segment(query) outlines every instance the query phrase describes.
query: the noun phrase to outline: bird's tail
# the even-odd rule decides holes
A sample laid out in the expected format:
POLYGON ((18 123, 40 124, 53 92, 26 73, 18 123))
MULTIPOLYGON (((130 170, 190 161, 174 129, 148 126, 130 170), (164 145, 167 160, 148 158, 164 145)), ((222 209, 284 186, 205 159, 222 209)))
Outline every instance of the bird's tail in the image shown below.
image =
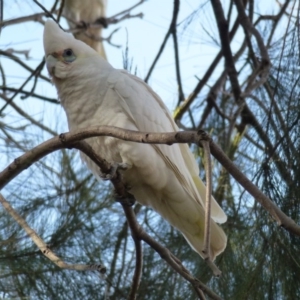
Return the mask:
MULTIPOLYGON (((227 239, 226 235, 221 227, 216 224, 212 219, 211 221, 211 225, 210 246, 210 251, 211 259, 214 260, 218 255, 224 251, 227 243, 227 239)), ((190 245, 199 255, 203 257, 203 253, 202 252, 204 248, 204 215, 202 220, 197 224, 195 224, 195 228, 198 224, 198 226, 200 230, 198 234, 190 234, 189 232, 185 231, 185 228, 178 228, 182 233, 185 238, 190 245)))
MULTIPOLYGON (((169 199, 168 197, 163 199, 158 196, 160 195, 152 195, 148 193, 152 199, 148 201, 145 204, 151 205, 157 212, 173 226, 179 230, 193 249, 203 257, 204 243, 205 217, 205 211, 203 206, 187 195, 183 201, 183 197, 177 198, 176 196, 169 199), (156 200, 160 198, 160 202, 156 200)), ((223 252, 227 243, 227 238, 222 228, 211 218, 210 243, 210 254, 213 261, 216 257, 216 256, 223 252)))

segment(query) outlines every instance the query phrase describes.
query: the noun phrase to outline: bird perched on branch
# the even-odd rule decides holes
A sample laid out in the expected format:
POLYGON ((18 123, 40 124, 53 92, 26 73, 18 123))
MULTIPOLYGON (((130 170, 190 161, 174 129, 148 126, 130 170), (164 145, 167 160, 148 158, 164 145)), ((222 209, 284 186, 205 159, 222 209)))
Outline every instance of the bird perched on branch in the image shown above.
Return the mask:
MULTIPOLYGON (((67 115, 69 129, 74 130, 103 125, 114 126, 130 130, 148 132, 174 132, 179 130, 166 107, 160 98, 143 80, 122 70, 115 69, 94 50, 64 31, 52 20, 46 22, 44 33, 44 45, 47 67, 57 91, 62 105, 67 115)), ((191 152, 186 144, 162 145, 154 145, 129 142, 110 137, 95 137, 86 140, 98 154, 112 164, 119 164, 127 167, 122 172, 124 181, 130 188, 129 192, 134 195, 138 202, 151 207, 172 225, 180 231, 193 249, 202 255, 204 242, 205 186, 198 176, 199 170, 196 162, 191 152)), ((211 237, 210 252, 213 259, 225 249, 227 240, 226 235, 216 222, 222 223, 226 221, 227 217, 216 201, 212 198, 211 217, 211 237)), ((86 156, 82 155, 83 159, 95 175, 99 177, 99 168, 86 156)))
POLYGON ((87 26, 86 30, 82 32, 74 33, 75 38, 82 41, 91 47, 106 59, 106 56, 103 44, 101 41, 101 34, 102 30, 101 26, 94 28, 90 28, 89 25, 94 23, 98 20, 106 16, 107 0, 64 0, 64 9, 63 11, 64 15, 67 19, 70 29, 74 29, 77 28, 77 24, 80 23, 81 22, 83 27, 87 26))

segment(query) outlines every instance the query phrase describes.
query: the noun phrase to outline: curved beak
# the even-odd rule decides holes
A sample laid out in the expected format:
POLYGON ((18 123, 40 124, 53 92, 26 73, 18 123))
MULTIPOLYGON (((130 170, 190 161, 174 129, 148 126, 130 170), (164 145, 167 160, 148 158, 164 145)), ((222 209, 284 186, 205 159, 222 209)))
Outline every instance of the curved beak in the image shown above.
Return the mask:
POLYGON ((48 71, 50 75, 54 76, 55 68, 57 62, 57 58, 54 56, 52 55, 54 54, 49 54, 46 58, 46 64, 48 71))

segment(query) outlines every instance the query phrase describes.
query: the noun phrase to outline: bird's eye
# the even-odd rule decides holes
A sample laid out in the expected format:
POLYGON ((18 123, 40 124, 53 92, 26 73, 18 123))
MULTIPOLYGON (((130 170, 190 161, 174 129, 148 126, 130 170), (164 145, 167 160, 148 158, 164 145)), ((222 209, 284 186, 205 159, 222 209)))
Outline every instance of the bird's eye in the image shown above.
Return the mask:
POLYGON ((73 52, 72 49, 65 49, 62 56, 63 56, 65 61, 68 62, 73 62, 76 58, 76 57, 73 52))

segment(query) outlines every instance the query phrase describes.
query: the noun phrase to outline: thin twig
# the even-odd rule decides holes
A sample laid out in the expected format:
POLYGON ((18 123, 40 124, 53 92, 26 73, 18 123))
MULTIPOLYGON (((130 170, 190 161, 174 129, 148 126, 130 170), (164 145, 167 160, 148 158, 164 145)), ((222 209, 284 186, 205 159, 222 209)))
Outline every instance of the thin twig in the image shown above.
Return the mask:
MULTIPOLYGON (((82 30, 83 29, 74 28, 76 29, 72 29, 66 30, 66 32, 70 32, 74 33, 83 32, 85 36, 89 37, 90 39, 101 42, 105 41, 109 44, 117 48, 119 48, 122 46, 120 45, 113 44, 111 40, 113 36, 120 28, 116 28, 116 29, 112 31, 108 37, 96 37, 91 35, 86 32, 85 33, 86 29, 82 30)), ((91 26, 90 27, 91 29, 91 26)))
POLYGON ((57 133, 40 122, 36 120, 24 111, 17 105, 13 102, 10 101, 11 98, 6 97, 4 94, 0 94, 0 97, 8 103, 9 103, 10 106, 14 108, 14 110, 20 114, 21 116, 25 118, 33 124, 45 131, 49 133, 54 136, 58 134, 57 133))
MULTIPOLYGON (((0 22, 2 23, 4 18, 3 17, 3 0, 0 0, 0 22)), ((0 28, 0 34, 1 36, 2 27, 1 25, 0 28)))
MULTIPOLYGON (((55 0, 55 1, 51 9, 50 10, 51 15, 52 14, 56 11, 56 7, 58 3, 60 0, 55 0)), ((64 2, 64 0, 61 0, 61 2, 64 2)))
POLYGON ((38 13, 30 15, 17 18, 1 21, 0 25, 0 29, 1 28, 11 25, 14 25, 26 22, 32 22, 30 21, 40 22, 42 21, 42 17, 46 15, 46 13, 44 12, 42 13, 38 13))
MULTIPOLYGON (((133 18, 143 18, 143 13, 139 13, 134 15, 132 15, 129 13, 124 15, 120 18, 108 17, 110 18, 101 18, 104 20, 100 23, 98 18, 94 23, 86 23, 85 22, 84 27, 81 22, 77 22, 74 20, 66 16, 64 16, 67 20, 75 25, 74 27, 66 31, 68 32, 75 33, 79 33, 87 31, 87 29, 91 28, 92 29, 100 29, 104 27, 103 23, 105 23, 105 27, 108 27, 110 25, 117 24, 124 20, 130 19, 133 18)), ((97 40, 97 38, 93 36, 92 38, 97 40)))
MULTIPOLYGON (((65 3, 65 0, 61 0, 60 6, 58 11, 57 18, 57 22, 58 24, 62 15, 65 3)), ((52 10, 51 11, 52 13, 52 10)))
MULTIPOLYGON (((37 71, 33 69, 26 64, 18 57, 12 54, 17 51, 12 49, 8 49, 6 50, 0 50, 0 55, 7 57, 13 61, 14 61, 17 63, 29 72, 32 73, 36 72, 37 71)), ((38 74, 39 77, 46 81, 50 83, 51 81, 48 77, 40 74, 38 74)), ((22 54, 26 55, 25 53, 22 54)), ((22 52, 24 52, 23 50, 22 52)))
POLYGON ((4 70, 2 64, 0 64, 0 70, 2 82, 3 87, 4 86, 6 86, 6 78, 4 70))
POLYGON ((180 1, 178 0, 174 0, 174 8, 172 24, 172 32, 174 47, 174 54, 176 75, 178 87, 178 106, 183 100, 184 102, 185 96, 183 90, 182 80, 181 79, 180 64, 179 53, 177 35, 177 21, 179 10, 180 5, 180 1))
POLYGON ((58 21, 53 17, 53 14, 49 11, 41 4, 36 0, 33 0, 33 2, 37 4, 45 13, 46 16, 51 18, 52 19, 56 22, 58 21))
MULTIPOLYGON (((232 88, 233 93, 235 101, 238 106, 244 104, 241 112, 242 122, 242 127, 244 127, 248 124, 252 126, 266 146, 266 150, 268 153, 273 152, 269 150, 274 148, 269 136, 266 134, 265 130, 255 116, 248 106, 245 102, 242 94, 241 89, 237 76, 238 74, 236 70, 235 63, 230 46, 230 41, 228 35, 228 27, 229 25, 225 18, 223 9, 220 0, 211 0, 212 5, 214 10, 215 16, 218 26, 219 32, 222 48, 223 55, 225 59, 225 63, 228 74, 232 88)), ((290 172, 286 168, 281 162, 281 160, 278 154, 274 152, 273 156, 273 160, 282 176, 287 182, 291 182, 290 178, 291 178, 290 172)))
POLYGON ((251 32, 255 37, 259 48, 261 53, 262 58, 265 62, 265 64, 270 65, 270 61, 268 52, 264 44, 264 42, 260 34, 257 29, 253 26, 245 12, 245 9, 241 1, 242 0, 233 0, 237 8, 239 16, 239 20, 241 24, 244 29, 244 31, 251 32))
MULTIPOLYGON (((54 98, 49 98, 41 95, 26 91, 13 88, 3 85, 4 86, 0 86, 0 90, 2 90, 5 92, 7 91, 14 92, 18 91, 19 93, 25 95, 20 97, 22 99, 26 98, 23 96, 30 96, 34 98, 41 99, 41 100, 56 104, 58 104, 60 103, 59 100, 58 100, 54 98)), ((0 96, 1 97, 2 97, 1 93, 0 96)))
POLYGON ((168 249, 164 247, 147 234, 137 222, 132 208, 127 206, 122 206, 126 214, 127 220, 132 220, 129 224, 133 230, 137 233, 140 239, 144 241, 156 251, 173 269, 192 284, 196 291, 198 295, 201 294, 201 290, 213 299, 221 300, 221 298, 209 289, 201 282, 190 274, 190 273, 182 264, 179 259, 172 254, 168 249))
POLYGON ((252 24, 249 18, 246 14, 244 6, 240 0, 233 0, 236 6, 238 11, 239 20, 244 30, 250 52, 256 68, 250 77, 249 83, 246 89, 245 93, 249 93, 251 90, 255 89, 266 81, 271 65, 269 55, 267 49, 261 36, 259 32, 252 24), (261 58, 259 65, 257 65, 257 59, 252 48, 251 39, 251 34, 256 38, 257 44, 260 50, 261 58), (258 76, 259 80, 255 81, 258 76))
POLYGON ((222 85, 226 78, 227 72, 224 70, 223 72, 213 86, 212 86, 206 99, 207 104, 203 112, 202 117, 199 123, 198 128, 199 129, 201 129, 210 113, 212 109, 213 107, 219 116, 220 115, 223 119, 231 120, 230 119, 230 118, 224 114, 217 104, 215 100, 216 100, 218 93, 222 86, 222 85))
POLYGON ((30 50, 16 50, 12 48, 9 48, 3 51, 10 54, 16 53, 17 54, 23 54, 27 60, 28 58, 29 60, 29 54, 30 50))
MULTIPOLYGON (((215 58, 211 64, 202 78, 203 79, 200 79, 198 83, 192 92, 181 105, 182 106, 178 107, 174 116, 175 121, 178 122, 199 94, 204 86, 206 85, 210 77, 219 63, 222 57, 222 51, 219 51, 215 58)), ((232 29, 229 35, 230 40, 232 40, 236 33, 239 26, 239 24, 238 19, 237 19, 234 24, 232 29)))
MULTIPOLYGON (((19 88, 13 95, 6 103, 0 110, 0 115, 9 104, 12 103, 13 100, 25 86, 31 79, 34 76, 39 73, 42 69, 45 63, 45 62, 44 58, 42 61, 37 67, 24 82, 19 88)), ((48 79, 49 81, 49 78, 48 79)))
POLYGON ((237 76, 237 72, 236 70, 232 52, 230 45, 230 41, 228 32, 229 24, 225 18, 223 9, 220 0, 211 0, 213 8, 219 31, 220 41, 221 39, 222 52, 225 59, 225 65, 228 73, 232 88, 233 92, 235 98, 237 103, 240 103, 240 98, 241 92, 240 87, 237 76))
POLYGON ((118 16, 129 13, 130 11, 139 6, 145 2, 145 0, 140 0, 139 2, 127 9, 124 9, 126 10, 120 12, 115 15, 114 15, 111 17, 109 18, 116 18, 118 16))
POLYGON ((75 270, 80 271, 91 271, 98 270, 101 274, 105 274, 106 270, 105 266, 92 264, 91 265, 77 264, 69 264, 65 263, 62 259, 55 255, 55 254, 49 247, 40 237, 28 224, 12 207, 6 199, 0 194, 0 201, 3 206, 6 210, 24 230, 40 250, 44 256, 45 256, 51 261, 59 267, 63 269, 75 270))
POLYGON ((142 248, 139 230, 135 229, 140 227, 136 219, 136 217, 132 208, 125 205, 122 205, 122 207, 126 216, 127 221, 131 230, 131 234, 135 244, 136 252, 136 259, 135 270, 133 278, 130 292, 128 298, 128 300, 135 300, 136 298, 137 292, 140 284, 142 271, 143 261, 142 248))
MULTIPOLYGON (((172 19, 168 30, 163 41, 157 54, 144 80, 146 82, 148 82, 149 79, 155 66, 161 55, 162 54, 168 40, 168 39, 170 36, 174 31, 174 27, 176 27, 176 22, 179 10, 179 0, 174 0, 174 6, 172 19)), ((176 46, 177 39, 177 37, 174 41, 174 42, 176 46)))
MULTIPOLYGON (((127 216, 126 211, 127 205, 122 204, 123 209, 126 215, 127 220, 131 230, 131 234, 134 241, 136 252, 136 260, 135 271, 133 277, 131 289, 128 298, 130 300, 135 300, 136 296, 139 286, 141 278, 143 261, 142 252, 142 247, 138 232, 137 233, 134 229, 133 221, 137 223, 136 219, 131 217, 127 216)), ((106 160, 102 159, 99 155, 95 153, 90 145, 83 141, 81 141, 71 145, 75 148, 81 151, 96 163, 99 167, 102 173, 109 173, 111 166, 106 160)), ((119 173, 117 172, 111 180, 119 197, 121 197, 123 200, 127 198, 133 198, 127 191, 122 181, 119 173)))
POLYGON ((211 225, 211 195, 212 191, 211 180, 212 179, 211 174, 211 160, 210 155, 209 142, 205 140, 202 140, 201 143, 204 153, 205 168, 206 180, 206 189, 205 210, 205 220, 204 241, 204 246, 202 252, 204 254, 204 258, 207 259, 211 259, 210 246, 210 239, 211 231, 210 233, 211 225))
POLYGON ((204 241, 204 245, 202 253, 204 254, 204 258, 209 267, 211 268, 215 276, 220 276, 221 272, 217 266, 216 266, 212 260, 210 251, 211 237, 211 212, 212 190, 212 167, 210 153, 210 137, 203 132, 203 139, 201 139, 201 144, 203 148, 204 152, 205 167, 206 181, 206 190, 205 213, 205 218, 204 241))

